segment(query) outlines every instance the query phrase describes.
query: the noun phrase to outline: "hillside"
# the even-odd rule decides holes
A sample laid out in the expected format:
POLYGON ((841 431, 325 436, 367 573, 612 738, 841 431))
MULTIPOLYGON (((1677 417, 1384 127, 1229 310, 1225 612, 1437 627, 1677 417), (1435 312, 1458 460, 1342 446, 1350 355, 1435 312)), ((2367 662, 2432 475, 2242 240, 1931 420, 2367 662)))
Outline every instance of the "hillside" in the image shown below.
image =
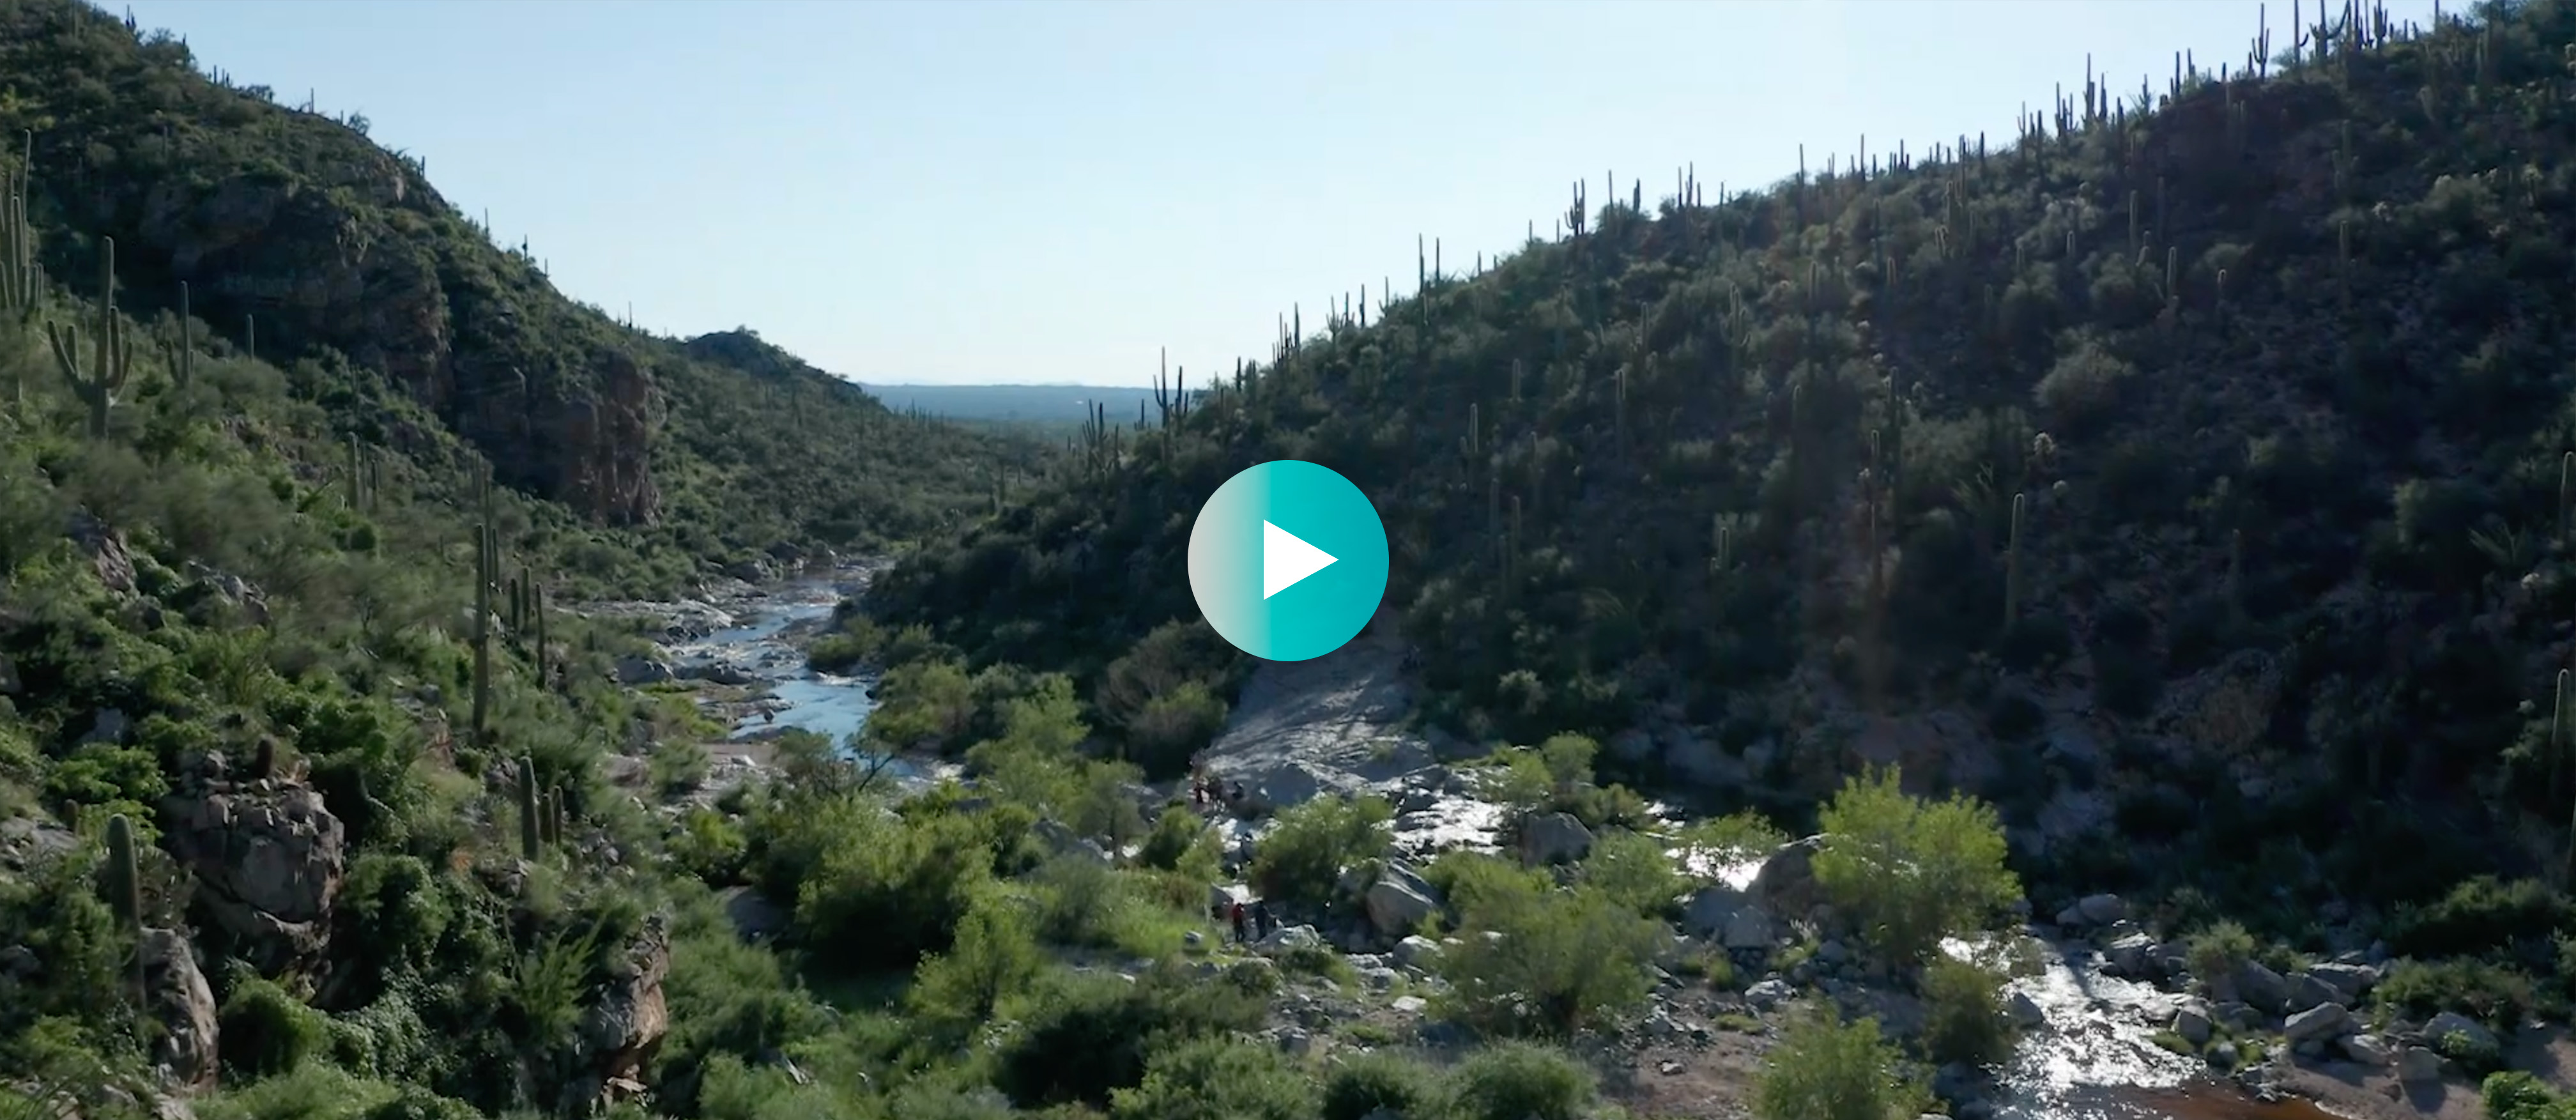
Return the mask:
POLYGON ((360 398, 405 397, 493 461, 501 485, 564 504, 593 525, 636 529, 660 547, 740 558, 787 549, 884 547, 988 504, 996 471, 1034 469, 1039 450, 961 431, 909 423, 830 378, 756 345, 651 338, 557 292, 524 248, 503 249, 431 186, 419 157, 384 150, 366 139, 364 118, 335 119, 275 104, 272 91, 201 75, 185 44, 164 32, 145 33, 75 3, 28 0, 0 8, 0 52, 11 93, 0 105, 0 129, 32 161, 29 217, 39 231, 35 262, 49 277, 95 277, 103 238, 115 239, 120 308, 166 332, 183 299, 213 349, 246 350, 286 367, 308 360, 360 398))
POLYGON ((2368 14, 2302 40, 2256 74, 2178 72, 2166 90, 2083 89, 2009 139, 1964 138, 1931 151, 1818 158, 1771 190, 1721 198, 1690 182, 1655 203, 1639 183, 1575 185, 1558 240, 1535 241, 1476 276, 1423 275, 1417 292, 1295 338, 1178 422, 1092 446, 1077 477, 906 561, 871 596, 882 620, 926 624, 973 662, 1072 670, 1100 716, 1174 765, 1198 739, 1172 743, 1153 698, 1163 690, 1230 686, 1189 597, 1183 553, 1194 506, 1234 470, 1282 456, 1328 463, 1374 495, 1396 556, 1388 594, 1434 698, 1429 718, 1468 739, 1526 742, 1573 730, 1611 742, 1604 774, 1800 817, 1864 758, 1904 762, 1910 779, 1999 801, 2027 870, 2102 884, 2190 885, 2256 908, 2294 934, 2329 900, 2385 907, 2420 899, 2477 870, 2557 873, 2572 795, 2550 729, 2555 674, 2576 656, 2565 621, 2576 608, 2563 459, 2575 445, 2569 287, 2576 203, 2565 53, 2576 40, 2576 6, 2535 2, 2482 21, 2403 35, 2368 14))

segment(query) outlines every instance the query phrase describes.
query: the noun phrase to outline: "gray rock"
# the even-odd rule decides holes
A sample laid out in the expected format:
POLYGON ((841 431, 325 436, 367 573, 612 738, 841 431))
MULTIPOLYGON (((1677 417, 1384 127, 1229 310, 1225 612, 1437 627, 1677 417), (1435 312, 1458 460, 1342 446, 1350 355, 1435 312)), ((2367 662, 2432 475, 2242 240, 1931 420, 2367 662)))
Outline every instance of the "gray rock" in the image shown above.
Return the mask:
POLYGON ((2343 996, 2335 987, 2308 972, 2300 972, 2289 978, 2286 1001, 2283 1006, 2283 1013, 2294 1013, 2327 1004, 2342 1002, 2343 996))
POLYGON ((2386 1040, 2375 1034, 2357 1033, 2339 1039, 2339 1047, 2351 1061, 2375 1069, 2388 1067, 2394 1057, 2394 1050, 2386 1040))
POLYGON ((2312 1041, 2322 1042, 2334 1040, 2353 1031, 2355 1025, 2347 1009, 2339 1004, 2330 1003, 2293 1013, 2286 1020, 2283 1031, 2284 1036, 2294 1044, 2312 1041))
POLYGON ((1808 913, 1817 901, 1812 864, 1813 857, 1823 846, 1825 838, 1819 835, 1791 842, 1768 856, 1751 884, 1750 895, 1773 914, 1793 919, 1808 913))
POLYGON ((1751 896, 1721 883, 1697 890, 1685 902, 1681 925, 1686 932, 1698 937, 1714 937, 1724 930, 1736 913, 1752 905, 1751 896))
POLYGON ((2272 1016, 2285 1014, 2290 992, 2288 982, 2276 972, 2258 962, 2247 961, 2241 963, 2232 975, 2238 999, 2272 1016))
POLYGON ((153 1060, 167 1084, 180 1088, 205 1088, 214 1084, 219 1070, 217 1005, 186 938, 168 929, 143 929, 139 947, 144 966, 145 982, 153 1017, 163 1029, 153 1041, 153 1060))
POLYGON ((2171 1029, 2178 1035, 2195 1046, 2207 1045, 2213 1031, 2213 1024, 2203 1008, 2192 1005, 2185 1005, 2177 1010, 2171 1024, 2171 1029))
POLYGON ((1396 945, 1391 954, 1400 966, 1411 968, 1427 968, 1441 955, 1439 946, 1427 938, 1417 935, 1403 937, 1396 945))
POLYGON ((2047 1020, 2044 1010, 2026 993, 2015 991, 2009 994, 2005 1001, 2005 1010, 2018 1027, 2028 1030, 2033 1030, 2046 1026, 2047 1020))
POLYGON ((675 679, 673 670, 666 662, 633 655, 619 658, 615 668, 617 682, 622 685, 633 686, 667 682, 675 679))
POLYGON ((2437 1083, 2443 1079, 2443 1060, 2439 1054, 2423 1046, 2408 1046, 2399 1051, 2396 1060, 2396 1073, 2401 1082, 2409 1084, 2437 1083))
POLYGON ((1589 854, 1594 838, 1588 828, 1570 814, 1558 812, 1531 817, 1520 825, 1518 841, 1520 858, 1525 865, 1540 866, 1578 861, 1589 854))
POLYGON ((2329 963, 2315 966, 2307 973, 2337 990, 2338 1001, 2353 1005, 2378 982, 2379 970, 2364 963, 2329 963))
POLYGON ((2090 924, 2100 926, 2120 921, 2127 916, 2127 908, 2124 900, 2116 894, 2103 893, 2084 897, 2075 905, 2081 917, 2090 924))
POLYGON ((1751 986, 1746 993, 1747 1000, 1759 1009, 1768 1010, 1795 997, 1795 988, 1786 981, 1775 977, 1763 980, 1751 986))
POLYGON ((2500 1045, 2494 1033, 2478 1022, 2458 1013, 2446 1011, 2431 1018, 2422 1029, 2421 1036, 2428 1043, 2439 1048, 2453 1035, 2464 1035, 2471 1046, 2481 1051, 2494 1052, 2500 1045))
POLYGON ((1387 864, 1363 896, 1364 910, 1371 925, 1378 933, 1391 937, 1404 937, 1441 910, 1443 903, 1438 890, 1398 860, 1387 864))

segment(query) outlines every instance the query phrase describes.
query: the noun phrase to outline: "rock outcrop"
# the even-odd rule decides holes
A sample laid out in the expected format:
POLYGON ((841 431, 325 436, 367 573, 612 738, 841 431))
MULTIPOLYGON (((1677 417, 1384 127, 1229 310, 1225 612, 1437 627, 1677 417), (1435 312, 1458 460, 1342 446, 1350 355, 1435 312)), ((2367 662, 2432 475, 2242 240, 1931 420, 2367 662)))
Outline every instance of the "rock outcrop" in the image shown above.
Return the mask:
POLYGON ((140 942, 148 1007, 162 1030, 153 1043, 152 1057, 163 1082, 173 1088, 198 1089, 213 1086, 219 1073, 217 1004, 187 939, 176 931, 155 928, 144 930, 140 942))
POLYGON ((319 155, 288 176, 219 167, 135 183, 132 209, 101 217, 119 242, 120 265, 144 283, 158 275, 193 283, 197 314, 237 340, 251 318, 262 354, 329 346, 361 366, 379 369, 489 455, 504 483, 566 502, 589 516, 618 525, 650 522, 659 512, 660 496, 647 465, 656 384, 632 357, 565 320, 577 312, 562 301, 535 296, 545 283, 533 260, 501 252, 471 232, 432 239, 420 231, 459 220, 416 167, 336 125, 309 118, 281 123, 308 132, 319 155), (112 228, 129 214, 132 228, 112 228))
POLYGON ((608 982, 585 1013, 581 1029, 579 1058, 589 1080, 572 1085, 571 1091, 583 1101, 625 1095, 625 1086, 637 1085, 639 1074, 658 1052, 671 1024, 663 985, 671 963, 666 917, 659 913, 649 916, 641 931, 614 957, 608 982))
POLYGON ((172 854, 193 871, 198 885, 195 897, 222 930, 238 943, 238 954, 269 974, 318 961, 328 940, 331 912, 345 871, 344 830, 319 793, 294 777, 233 780, 220 755, 209 755, 196 761, 181 790, 164 799, 161 807, 169 826, 165 837, 172 854))

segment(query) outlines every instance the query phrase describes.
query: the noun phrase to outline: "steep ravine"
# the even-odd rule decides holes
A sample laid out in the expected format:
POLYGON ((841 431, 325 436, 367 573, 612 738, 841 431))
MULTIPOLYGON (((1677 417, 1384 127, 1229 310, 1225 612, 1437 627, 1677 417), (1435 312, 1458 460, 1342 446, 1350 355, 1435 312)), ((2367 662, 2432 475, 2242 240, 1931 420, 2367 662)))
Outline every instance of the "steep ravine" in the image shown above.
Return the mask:
MULTIPOLYGON (((1496 847, 1500 809, 1471 796, 1465 775, 1449 767, 1463 748, 1403 728, 1408 701, 1394 647, 1365 638, 1326 659, 1264 665, 1248 684, 1229 726, 1205 754, 1206 763, 1261 805, 1287 805, 1330 791, 1377 791, 1399 807, 1397 854, 1417 860, 1451 846, 1496 847)), ((2251 1094, 2198 1059, 2164 1050, 2155 1040, 2187 999, 2154 984, 2115 976, 2096 940, 2118 945, 2121 927, 2097 930, 2095 938, 2041 923, 2025 931, 2039 940, 2044 968, 2012 985, 2028 1026, 2024 1041, 1992 1092, 1960 1111, 2008 1120, 2307 1120, 2336 1115, 2298 1097, 2251 1094)), ((862 589, 874 569, 849 568, 760 587, 728 584, 693 602, 606 604, 594 610, 659 620, 664 657, 626 667, 634 684, 672 677, 708 682, 701 692, 732 725, 732 739, 717 748, 720 782, 760 766, 762 741, 791 726, 842 740, 859 729, 872 706, 869 677, 818 674, 805 667, 797 645, 829 616, 837 601, 862 589)), ((1739 975, 1747 993, 1715 993, 1717 1004, 1747 1012, 1767 1037, 1779 1024, 1764 982, 1844 990, 1849 984, 1804 967, 1788 972, 1746 970, 1739 975)), ((2467 1086, 2456 1084, 2398 1115, 2445 1116, 2466 1102, 2467 1086)), ((1228 820, 1233 845, 1258 844, 1259 820, 1228 820)), ((916 784, 944 769, 905 764, 898 775, 916 784)), ((1730 877, 1749 887, 1754 866, 1730 877)), ((1786 943, 1785 932, 1756 957, 1786 943)))

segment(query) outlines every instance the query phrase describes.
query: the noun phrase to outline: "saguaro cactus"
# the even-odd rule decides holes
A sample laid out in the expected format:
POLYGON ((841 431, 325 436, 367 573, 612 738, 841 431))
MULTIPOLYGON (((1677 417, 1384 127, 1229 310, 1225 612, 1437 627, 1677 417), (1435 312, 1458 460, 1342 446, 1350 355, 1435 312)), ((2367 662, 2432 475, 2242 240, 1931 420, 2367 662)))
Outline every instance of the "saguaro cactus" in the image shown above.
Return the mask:
POLYGON ((2012 497, 2006 557, 2006 575, 2004 623, 2007 630, 2017 621, 2021 594, 2021 543, 2026 501, 2025 494, 2016 492, 2012 497))
POLYGON ((76 328, 46 322, 46 332, 50 348, 69 387, 89 408, 89 435, 96 440, 107 436, 109 411, 115 402, 115 394, 125 386, 130 356, 130 341, 114 308, 114 240, 103 237, 100 242, 100 285, 90 368, 85 374, 78 356, 80 342, 76 328))
POLYGON ((184 389, 193 382, 193 325, 189 284, 183 280, 179 285, 180 303, 178 322, 180 334, 172 367, 175 384, 184 389))
POLYGON ((541 847, 541 822, 538 790, 534 765, 531 757, 523 756, 519 759, 518 780, 520 831, 524 858, 533 861, 539 858, 541 847))
POLYGON ((497 524, 494 516, 490 473, 487 465, 476 477, 476 494, 480 515, 475 531, 476 563, 474 607, 474 690, 472 712, 472 737, 477 746, 489 744, 488 718, 490 693, 492 596, 499 562, 497 524))
POLYGON ((0 180, 0 311, 16 316, 32 310, 42 292, 42 281, 35 262, 35 237, 26 215, 28 195, 32 192, 32 133, 23 133, 24 145, 19 166, 0 180))
POLYGON ((145 993, 144 968, 139 939, 142 927, 141 883, 134 832, 130 820, 122 813, 110 817, 106 832, 108 855, 102 887, 121 932, 137 940, 132 965, 133 996, 139 1003, 145 993))

